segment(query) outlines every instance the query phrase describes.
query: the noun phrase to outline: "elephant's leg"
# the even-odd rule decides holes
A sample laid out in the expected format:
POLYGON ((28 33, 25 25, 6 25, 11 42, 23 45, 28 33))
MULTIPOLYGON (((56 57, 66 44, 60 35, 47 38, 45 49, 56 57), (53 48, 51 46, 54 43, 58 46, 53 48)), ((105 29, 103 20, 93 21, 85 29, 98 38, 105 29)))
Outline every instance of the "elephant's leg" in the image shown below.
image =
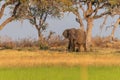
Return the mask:
POLYGON ((73 44, 71 39, 69 39, 68 50, 69 51, 73 51, 72 48, 73 48, 73 44))
POLYGON ((75 51, 75 42, 73 40, 72 51, 75 51))
POLYGON ((78 48, 77 52, 80 52, 81 50, 81 44, 78 44, 78 48))
POLYGON ((71 50, 74 51, 75 51, 75 40, 73 38, 71 41, 71 50))
POLYGON ((68 51, 70 51, 70 46, 71 44, 69 40, 68 47, 68 51))
POLYGON ((86 44, 83 44, 84 51, 87 51, 86 44))

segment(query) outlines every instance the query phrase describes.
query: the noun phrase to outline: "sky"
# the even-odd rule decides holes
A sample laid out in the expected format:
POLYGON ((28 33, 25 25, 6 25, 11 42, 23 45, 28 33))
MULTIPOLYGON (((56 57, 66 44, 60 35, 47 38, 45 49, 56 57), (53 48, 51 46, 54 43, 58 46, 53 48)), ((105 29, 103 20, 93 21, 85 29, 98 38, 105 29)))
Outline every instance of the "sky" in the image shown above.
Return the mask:
MULTIPOLYGON (((13 21, 8 24, 1 30, 0 31, 0 38, 3 40, 7 38, 13 40, 26 39, 24 38, 38 39, 37 35, 37 31, 34 26, 30 24, 28 20, 24 20, 23 22, 19 21, 13 21)), ((79 28, 79 24, 75 21, 75 15, 74 15, 71 13, 66 13, 64 17, 60 19, 53 18, 49 18, 47 19, 48 27, 46 31, 44 33, 45 36, 47 36, 50 30, 51 31, 52 31, 59 35, 62 35, 62 33, 65 29, 72 28, 79 28)), ((93 24, 94 24, 93 30, 92 32, 92 36, 94 37, 98 35, 100 35, 100 31, 99 28, 103 21, 103 18, 97 20, 95 20, 93 24)), ((109 17, 105 26, 111 26, 109 25, 114 24, 115 20, 119 17, 117 16, 113 17, 109 17)), ((9 10, 7 9, 6 8, 4 15, 2 19, 0 19, 0 24, 8 17, 9 17, 8 13, 10 14, 9 10)), ((104 27, 102 34, 102 36, 108 36, 111 32, 112 28, 106 31, 105 32, 105 28, 104 27)), ((119 26, 115 33, 115 37, 119 38, 120 40, 120 31, 119 26)), ((86 26, 86 22, 84 21, 85 26, 86 26)))

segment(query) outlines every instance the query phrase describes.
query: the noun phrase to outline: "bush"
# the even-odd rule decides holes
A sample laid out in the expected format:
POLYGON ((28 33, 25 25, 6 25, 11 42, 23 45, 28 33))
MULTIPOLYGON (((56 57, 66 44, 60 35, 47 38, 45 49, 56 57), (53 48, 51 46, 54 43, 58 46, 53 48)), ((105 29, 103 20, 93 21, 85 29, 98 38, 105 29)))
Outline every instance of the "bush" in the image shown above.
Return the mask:
POLYGON ((50 39, 48 40, 47 41, 49 46, 52 47, 64 46, 67 45, 68 41, 69 40, 63 39, 63 37, 59 35, 52 35, 50 39))
POLYGON ((102 37, 97 36, 92 39, 92 43, 94 46, 95 47, 109 48, 120 48, 120 40, 118 39, 117 38, 112 41, 110 36, 101 38, 102 37))

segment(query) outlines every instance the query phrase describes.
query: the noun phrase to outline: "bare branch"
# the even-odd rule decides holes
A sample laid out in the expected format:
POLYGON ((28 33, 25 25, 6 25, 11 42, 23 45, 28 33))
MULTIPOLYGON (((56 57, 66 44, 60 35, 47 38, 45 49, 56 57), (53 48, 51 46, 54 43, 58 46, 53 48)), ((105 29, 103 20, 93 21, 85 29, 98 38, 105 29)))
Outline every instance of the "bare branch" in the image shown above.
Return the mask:
POLYGON ((80 26, 84 31, 84 26, 83 21, 79 13, 80 12, 74 11, 76 12, 71 12, 76 15, 77 19, 76 17, 76 21, 80 24, 80 26))
POLYGON ((33 25, 35 25, 36 29, 39 30, 39 26, 37 24, 36 17, 33 17, 34 23, 33 25))
POLYGON ((100 36, 102 34, 102 30, 106 23, 108 16, 109 15, 106 15, 102 24, 101 26, 100 24, 100 36))
POLYGON ((42 12, 40 16, 40 18, 39 25, 43 24, 43 20, 44 12, 42 12))
POLYGON ((115 31, 118 26, 120 22, 120 18, 118 19, 117 19, 116 23, 114 25, 111 35, 111 39, 113 40, 114 39, 114 35, 115 31))
POLYGON ((100 24, 100 30, 102 31, 103 28, 106 23, 107 19, 109 15, 106 15, 102 24, 101 26, 100 24))
MULTIPOLYGON (((4 21, 0 26, 0 30, 6 25, 10 22, 15 19, 16 12, 20 5, 20 3, 19 1, 17 5, 16 3, 14 10, 13 11, 13 15, 4 21)), ((10 3, 9 2, 9 4, 10 4, 10 3)), ((4 11, 4 10, 3 9, 3 11, 4 11)))
POLYGON ((91 14, 90 12, 87 16, 91 16, 94 12, 95 13, 94 16, 96 16, 99 9, 102 9, 104 6, 109 5, 105 3, 100 6, 100 4, 97 4, 95 9, 92 11, 91 10, 91 14))
POLYGON ((17 9, 18 9, 21 4, 21 2, 19 0, 18 2, 15 6, 14 10, 13 11, 13 15, 11 16, 15 16, 16 14, 17 9))
POLYGON ((93 18, 96 19, 100 18, 105 15, 110 14, 112 13, 109 12, 105 12, 99 15, 94 16, 93 18))
POLYGON ((46 21, 48 14, 46 11, 45 16, 43 20, 43 23, 46 21))
POLYGON ((4 3, 1 8, 0 13, 0 20, 3 15, 4 11, 6 7, 7 6, 13 3, 10 1, 5 3, 4 3))
POLYGON ((9 17, 8 19, 3 22, 0 26, 0 30, 4 28, 3 27, 15 19, 14 17, 9 17))
POLYGON ((84 14, 85 12, 85 11, 83 7, 82 8, 82 4, 79 4, 81 9, 83 12, 84 14))

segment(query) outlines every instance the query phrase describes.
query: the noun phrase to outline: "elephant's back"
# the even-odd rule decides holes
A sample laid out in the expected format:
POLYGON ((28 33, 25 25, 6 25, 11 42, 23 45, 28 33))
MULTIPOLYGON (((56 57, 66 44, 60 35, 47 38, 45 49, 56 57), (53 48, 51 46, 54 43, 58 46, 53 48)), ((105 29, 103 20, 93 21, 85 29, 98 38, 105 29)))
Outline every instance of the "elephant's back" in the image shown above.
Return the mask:
POLYGON ((78 30, 76 34, 76 39, 79 44, 85 43, 86 41, 86 34, 84 30, 78 29, 78 30))

